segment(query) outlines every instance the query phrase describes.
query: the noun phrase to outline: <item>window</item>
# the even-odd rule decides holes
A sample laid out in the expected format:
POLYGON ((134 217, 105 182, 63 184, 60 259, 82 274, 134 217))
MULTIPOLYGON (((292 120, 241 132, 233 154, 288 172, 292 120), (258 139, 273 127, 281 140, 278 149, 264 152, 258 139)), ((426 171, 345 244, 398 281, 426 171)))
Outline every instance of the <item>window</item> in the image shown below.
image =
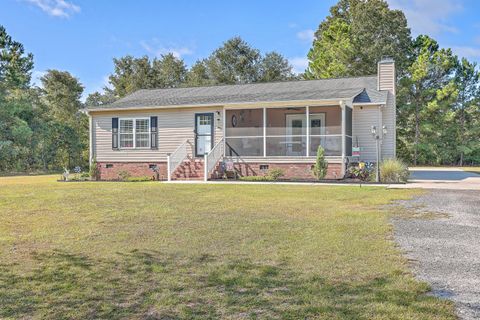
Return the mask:
POLYGON ((150 148, 150 118, 138 118, 136 119, 119 119, 119 134, 120 148, 150 148))
POLYGON ((135 132, 135 147, 140 148, 148 148, 149 146, 150 135, 149 128, 150 127, 149 123, 149 119, 136 119, 135 132))
POLYGON ((132 148, 134 147, 133 142, 133 136, 134 138, 133 129, 133 120, 131 119, 121 119, 120 122, 120 127, 119 131, 120 137, 120 148, 132 148))

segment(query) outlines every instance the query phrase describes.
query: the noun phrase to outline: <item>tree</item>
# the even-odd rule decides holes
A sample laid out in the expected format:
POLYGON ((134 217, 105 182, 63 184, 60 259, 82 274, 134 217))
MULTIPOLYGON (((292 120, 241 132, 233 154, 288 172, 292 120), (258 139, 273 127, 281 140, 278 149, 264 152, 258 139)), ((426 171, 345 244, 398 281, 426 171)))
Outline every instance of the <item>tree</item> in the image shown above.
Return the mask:
POLYGON ((216 83, 226 84, 245 83, 250 83, 258 81, 259 77, 259 65, 261 60, 261 56, 259 50, 253 48, 240 37, 235 37, 228 40, 219 48, 214 51, 207 60, 206 62, 209 72, 209 77, 215 80, 216 83))
POLYGON ((8 35, 5 28, 0 25, 0 90, 4 90, 7 88, 27 88, 30 82, 31 76, 31 72, 33 68, 33 56, 31 53, 25 54, 23 45, 16 41, 12 40, 11 36, 8 35))
POLYGON ((456 114, 456 119, 458 128, 456 148, 459 154, 458 157, 459 165, 463 167, 465 155, 470 155, 475 149, 479 149, 480 145, 476 128, 470 125, 480 118, 477 101, 480 97, 480 93, 479 84, 480 74, 476 67, 477 67, 476 63, 470 63, 467 59, 463 58, 457 64, 455 72, 455 83, 458 89, 458 98, 455 104, 456 114))
POLYGON ((351 27, 344 21, 340 19, 335 19, 332 23, 328 25, 318 40, 313 42, 313 48, 308 52, 309 66, 305 74, 306 79, 340 77, 349 74, 354 58, 354 50, 352 42, 350 38, 350 31, 351 27))
POLYGON ((115 101, 115 97, 113 95, 111 91, 106 91, 103 93, 101 93, 97 91, 97 92, 92 93, 87 96, 85 103, 86 106, 99 106, 114 102, 115 101))
POLYGON ((216 81, 209 77, 209 72, 206 60, 199 60, 193 65, 187 73, 186 78, 186 86, 200 86, 211 85, 216 81))
POLYGON ((29 102, 29 92, 28 88, 33 67, 33 58, 32 54, 26 54, 22 44, 12 39, 7 33, 4 27, 0 25, 0 171, 11 169, 21 170, 26 167, 30 153, 29 146, 32 135, 32 131, 27 120, 30 118, 33 111, 32 106, 29 102))
POLYGON ((316 178, 320 180, 326 177, 328 164, 325 158, 323 146, 319 145, 317 150, 316 161, 313 168, 313 172, 316 178))
POLYGON ((43 89, 43 97, 48 107, 48 111, 53 119, 66 123, 72 121, 72 116, 78 112, 82 108, 82 104, 80 101, 84 88, 80 83, 78 79, 72 76, 68 71, 48 70, 46 74, 40 78, 43 89))
POLYGON ((456 62, 456 58, 449 49, 440 49, 438 43, 428 36, 419 35, 413 43, 412 64, 407 68, 404 76, 400 81, 397 102, 399 153, 406 159, 412 161, 414 165, 420 163, 438 163, 444 161, 450 157, 448 153, 453 143, 450 139, 456 135, 451 132, 447 133, 447 129, 451 129, 450 125, 453 118, 451 106, 454 102, 457 94, 457 90, 452 75, 456 62))
POLYGON ((109 81, 113 88, 105 90, 117 98, 123 97, 140 89, 152 88, 152 71, 151 64, 148 57, 144 56, 140 58, 135 58, 132 56, 128 55, 119 59, 113 58, 114 66, 114 73, 109 76, 109 81))
POLYGON ((83 87, 79 81, 68 72, 55 70, 48 70, 47 74, 41 78, 42 86, 42 100, 46 107, 46 113, 47 117, 50 151, 54 156, 53 166, 57 168, 59 167, 86 166, 88 159, 86 151, 88 147, 88 120, 85 114, 79 111, 83 106, 80 100, 83 91, 83 87))
POLYGON ((394 57, 400 75, 407 65, 411 41, 409 28, 403 12, 390 9, 386 1, 382 0, 341 0, 330 9, 330 15, 320 25, 315 34, 313 45, 308 55, 309 61, 309 66, 306 72, 306 78, 321 78, 333 76, 361 76, 371 74, 376 74, 376 63, 384 56, 394 57))
POLYGON ((259 77, 259 81, 264 82, 290 80, 294 78, 294 75, 292 71, 292 67, 289 63, 287 59, 280 54, 276 52, 269 52, 262 58, 260 64, 259 77))
POLYGON ((153 60, 151 73, 152 79, 151 87, 156 88, 172 88, 180 86, 181 84, 185 82, 187 71, 184 61, 175 57, 172 53, 168 53, 170 54, 162 55, 160 59, 155 59, 153 60))

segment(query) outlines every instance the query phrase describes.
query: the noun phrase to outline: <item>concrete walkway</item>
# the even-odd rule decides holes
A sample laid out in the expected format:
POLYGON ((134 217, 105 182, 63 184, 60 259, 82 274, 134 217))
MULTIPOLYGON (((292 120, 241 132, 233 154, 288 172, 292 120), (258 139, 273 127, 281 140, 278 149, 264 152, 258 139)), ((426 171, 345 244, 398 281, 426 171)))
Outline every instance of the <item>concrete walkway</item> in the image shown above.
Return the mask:
POLYGON ((358 187, 380 187, 396 189, 414 188, 431 189, 464 190, 476 190, 480 191, 480 174, 472 173, 455 168, 414 168, 410 170, 411 174, 409 183, 405 184, 367 184, 345 183, 324 183, 302 182, 260 182, 238 181, 211 181, 205 182, 202 180, 176 180, 164 183, 187 184, 242 184, 247 185, 251 184, 256 185, 262 184, 267 185, 296 185, 315 186, 319 187, 323 186, 358 187))

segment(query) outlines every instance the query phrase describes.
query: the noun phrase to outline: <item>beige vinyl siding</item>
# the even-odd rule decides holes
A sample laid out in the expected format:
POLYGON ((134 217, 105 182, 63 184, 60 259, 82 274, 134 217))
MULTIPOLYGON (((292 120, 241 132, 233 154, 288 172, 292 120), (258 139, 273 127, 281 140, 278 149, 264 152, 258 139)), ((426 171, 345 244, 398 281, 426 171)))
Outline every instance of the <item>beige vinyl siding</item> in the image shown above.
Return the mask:
POLYGON ((383 123, 387 128, 387 133, 383 140, 382 147, 381 145, 382 157, 385 159, 390 158, 394 158, 396 155, 396 111, 395 96, 389 91, 386 106, 382 109, 383 119, 383 123))
POLYGON ((371 133, 371 126, 379 126, 379 106, 355 106, 353 110, 353 118, 352 125, 353 139, 352 143, 354 146, 358 143, 361 149, 360 156, 360 161, 376 161, 376 150, 375 141, 371 133))
POLYGON ((382 157, 383 159, 395 157, 395 106, 393 102, 393 95, 389 94, 389 98, 385 107, 381 107, 377 105, 373 106, 355 106, 353 110, 353 122, 352 126, 353 136, 353 145, 355 145, 357 140, 361 148, 360 161, 376 161, 376 144, 371 132, 371 127, 376 126, 380 131, 384 124, 387 128, 387 133, 383 138, 381 146, 382 157), (380 120, 380 114, 382 115, 380 120))
MULTIPOLYGON (((195 113, 214 113, 214 135, 215 143, 219 141, 223 136, 222 123, 222 110, 219 108, 192 108, 188 109, 167 109, 147 111, 142 111, 94 113, 92 114, 94 137, 93 145, 95 158, 99 162, 158 162, 167 160, 167 153, 172 153, 181 143, 187 139, 194 145, 195 113), (148 117, 152 116, 158 116, 158 150, 144 149, 128 149, 112 150, 112 131, 111 122, 113 117, 125 118, 132 117, 148 117), (220 116, 216 115, 218 110, 220 116)), ((193 147, 189 155, 193 155, 193 147)))

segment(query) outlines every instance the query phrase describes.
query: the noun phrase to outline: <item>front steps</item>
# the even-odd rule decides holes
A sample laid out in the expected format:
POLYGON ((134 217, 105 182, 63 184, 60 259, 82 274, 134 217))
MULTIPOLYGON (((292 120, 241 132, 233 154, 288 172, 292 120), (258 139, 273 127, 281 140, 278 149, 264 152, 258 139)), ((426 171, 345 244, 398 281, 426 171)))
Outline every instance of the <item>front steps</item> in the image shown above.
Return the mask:
POLYGON ((171 180, 204 180, 204 164, 203 160, 199 159, 185 159, 175 170, 172 175, 171 180))
MULTIPOLYGON (((180 180, 204 180, 204 160, 197 158, 188 158, 183 161, 176 169, 173 173, 171 177, 171 181, 180 180)), ((214 170, 210 174, 208 178, 211 179, 216 179, 221 178, 221 165, 219 161, 216 166, 214 170)))

